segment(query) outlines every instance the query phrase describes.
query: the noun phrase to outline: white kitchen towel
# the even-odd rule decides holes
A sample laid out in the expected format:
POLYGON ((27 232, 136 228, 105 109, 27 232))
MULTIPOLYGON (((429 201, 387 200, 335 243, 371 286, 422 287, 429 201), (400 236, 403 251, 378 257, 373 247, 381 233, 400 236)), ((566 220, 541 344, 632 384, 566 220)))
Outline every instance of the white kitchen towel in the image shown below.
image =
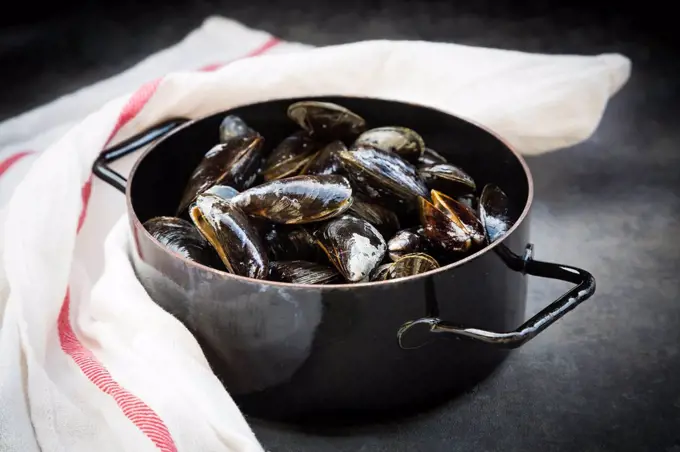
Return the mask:
MULTIPOLYGON (((622 55, 544 55, 439 43, 396 41, 372 41, 314 49, 298 44, 279 43, 272 37, 221 18, 211 18, 178 45, 153 56, 127 72, 0 125, 0 187, 4 204, 0 242, 0 451, 46 451, 254 451, 262 449, 234 403, 212 373, 192 336, 178 321, 154 304, 135 278, 129 261, 124 197, 91 176, 91 165, 101 150, 173 116, 193 118, 256 101, 308 95, 354 95, 407 101, 432 106, 482 123, 527 155, 554 150, 586 140, 598 126, 610 97, 624 85, 630 74, 630 61, 622 55), (261 56, 231 62, 219 68, 204 66, 231 60, 249 53, 261 56), (122 94, 140 84, 132 94, 122 94)), ((125 174, 136 154, 117 162, 116 168, 125 174)))

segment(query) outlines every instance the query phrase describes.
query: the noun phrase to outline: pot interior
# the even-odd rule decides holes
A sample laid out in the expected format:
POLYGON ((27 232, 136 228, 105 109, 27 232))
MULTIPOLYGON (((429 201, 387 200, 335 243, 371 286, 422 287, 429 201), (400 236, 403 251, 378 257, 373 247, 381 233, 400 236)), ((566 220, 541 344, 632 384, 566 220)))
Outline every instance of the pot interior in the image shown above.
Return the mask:
MULTIPOLYGON (((511 202, 511 218, 519 219, 530 202, 530 176, 522 160, 501 141, 487 131, 460 118, 429 108, 399 102, 374 99, 343 97, 330 97, 316 98, 306 97, 305 100, 317 100, 337 103, 350 109, 366 119, 368 128, 392 125, 402 125, 416 130, 424 139, 427 146, 438 152, 472 176, 480 190, 487 183, 495 183, 507 194, 511 202)), ((287 106, 300 99, 287 99, 266 102, 250 105, 223 112, 186 124, 162 139, 142 156, 130 174, 129 191, 133 213, 142 222, 159 215, 173 215, 184 188, 192 172, 207 151, 218 143, 218 133, 220 122, 226 114, 235 114, 241 117, 254 129, 263 135, 266 141, 265 147, 270 150, 286 137, 299 129, 286 115, 287 106)))

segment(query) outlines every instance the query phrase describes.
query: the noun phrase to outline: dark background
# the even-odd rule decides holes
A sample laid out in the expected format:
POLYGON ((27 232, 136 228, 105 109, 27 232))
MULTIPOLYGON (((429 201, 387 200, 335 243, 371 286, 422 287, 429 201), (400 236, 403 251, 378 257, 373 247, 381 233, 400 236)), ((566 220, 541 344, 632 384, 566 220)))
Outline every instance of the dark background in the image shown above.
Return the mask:
MULTIPOLYGON (((7 8, 0 16, 0 120, 124 70, 149 54, 179 41, 208 15, 221 14, 286 39, 320 45, 374 38, 427 39, 539 52, 592 54, 619 51, 633 60, 631 80, 611 102, 595 135, 576 147, 527 159, 535 178, 536 192, 531 232, 538 259, 560 261, 591 270, 599 280, 595 297, 517 352, 494 377, 480 384, 474 391, 416 418, 325 434, 287 430, 253 421, 258 436, 270 451, 576 451, 580 452, 615 451, 680 452, 680 301, 678 289, 680 246, 680 143, 678 78, 674 5, 657 2, 540 2, 445 1, 411 2, 404 0, 372 2, 318 0, 314 2, 248 0, 241 3, 153 0, 142 3, 88 1, 40 4, 20 3, 12 15, 7 8)), ((558 294, 554 285, 531 280, 528 310, 534 313, 558 294)))

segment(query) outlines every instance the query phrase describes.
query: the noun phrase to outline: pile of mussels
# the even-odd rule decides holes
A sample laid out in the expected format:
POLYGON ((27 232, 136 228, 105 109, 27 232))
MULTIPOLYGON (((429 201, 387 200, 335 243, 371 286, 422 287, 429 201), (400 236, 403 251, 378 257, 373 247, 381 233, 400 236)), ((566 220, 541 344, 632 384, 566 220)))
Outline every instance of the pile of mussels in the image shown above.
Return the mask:
POLYGON ((286 113, 301 129, 285 139, 266 156, 263 137, 236 115, 225 116, 219 128, 220 143, 208 151, 191 176, 174 217, 155 217, 145 222, 145 228, 160 242, 174 252, 211 267, 246 277, 302 284, 320 284, 390 280, 426 272, 456 261, 501 237, 511 225, 506 194, 494 184, 485 185, 478 197, 476 183, 468 174, 425 145, 423 138, 415 131, 400 125, 367 129, 365 119, 338 104, 304 101, 291 104, 286 113))

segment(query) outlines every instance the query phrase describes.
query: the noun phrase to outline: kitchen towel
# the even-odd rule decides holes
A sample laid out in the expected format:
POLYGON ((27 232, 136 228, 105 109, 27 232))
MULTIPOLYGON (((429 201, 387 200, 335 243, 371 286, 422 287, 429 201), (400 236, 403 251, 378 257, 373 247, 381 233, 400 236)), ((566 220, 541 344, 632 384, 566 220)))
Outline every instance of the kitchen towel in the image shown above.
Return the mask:
MULTIPOLYGON (((298 43, 287 43, 224 18, 212 17, 180 43, 152 56, 126 72, 0 124, 0 321, 0 450, 5 451, 256 451, 263 450, 232 400, 214 376, 193 337, 178 321, 154 304, 134 276, 129 260, 124 196, 91 176, 91 165, 101 150, 171 117, 199 117, 240 105, 275 98, 323 95, 347 95, 377 97, 424 104, 471 119, 490 128, 525 155, 556 150, 586 140, 597 127, 610 98, 626 83, 632 65, 623 55, 547 55, 419 41, 369 41, 314 49, 298 43)), ((118 161, 114 167, 125 174, 137 154, 118 161)))

